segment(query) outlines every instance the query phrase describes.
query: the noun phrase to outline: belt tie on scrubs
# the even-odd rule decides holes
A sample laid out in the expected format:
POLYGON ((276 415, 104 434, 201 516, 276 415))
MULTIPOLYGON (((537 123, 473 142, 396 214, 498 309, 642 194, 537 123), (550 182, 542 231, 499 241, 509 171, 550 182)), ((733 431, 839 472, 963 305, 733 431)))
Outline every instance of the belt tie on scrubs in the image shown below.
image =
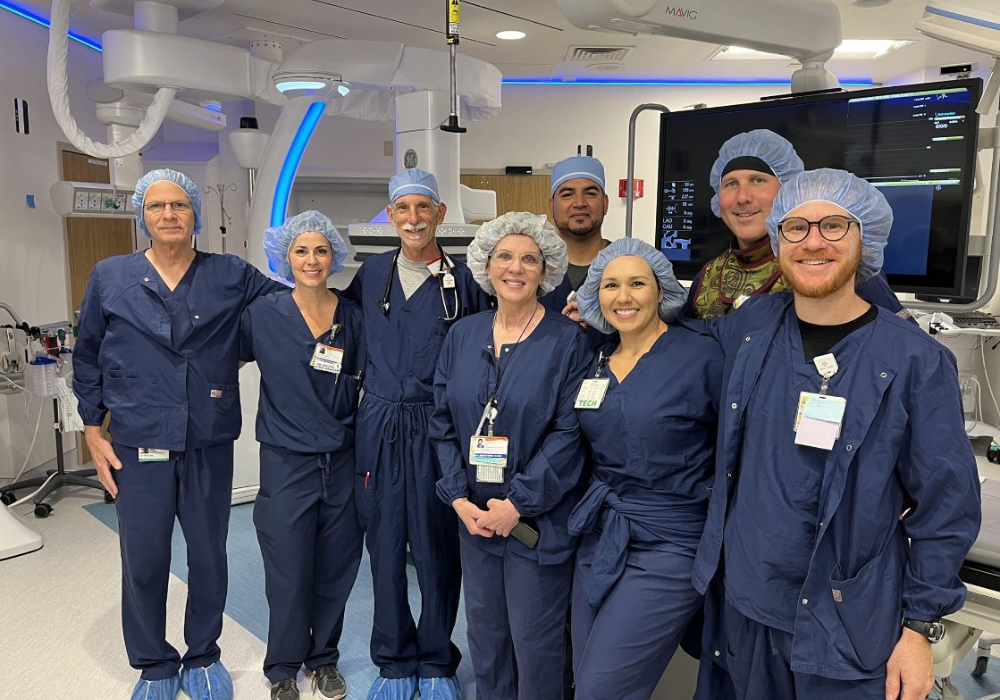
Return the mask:
POLYGON ((387 438, 387 442, 394 443, 397 457, 394 461, 392 475, 392 482, 397 484, 402 464, 415 464, 416 457, 410 452, 416 436, 427 431, 426 418, 424 410, 425 404, 408 402, 396 404, 398 413, 391 426, 391 433, 387 438))
POLYGON ((670 542, 690 546, 693 554, 703 529, 707 511, 707 503, 692 503, 662 492, 652 492, 653 499, 643 503, 623 499, 606 483, 594 478, 587 491, 571 513, 567 523, 570 534, 577 535, 593 532, 598 525, 599 519, 603 519, 603 528, 593 555, 590 578, 584 583, 588 602, 593 608, 598 608, 624 573, 629 542, 633 540, 648 543, 670 542))
POLYGON ((327 489, 332 475, 332 453, 320 453, 317 458, 318 465, 321 471, 322 496, 324 500, 328 497, 328 493, 327 489))

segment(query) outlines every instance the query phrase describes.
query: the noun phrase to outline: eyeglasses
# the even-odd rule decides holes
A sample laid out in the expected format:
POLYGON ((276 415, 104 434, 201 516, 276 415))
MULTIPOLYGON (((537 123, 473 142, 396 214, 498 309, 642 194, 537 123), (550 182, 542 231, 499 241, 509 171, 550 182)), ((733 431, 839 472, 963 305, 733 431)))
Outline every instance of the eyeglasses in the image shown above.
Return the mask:
MULTIPOLYGON (((532 253, 525 253, 518 256, 521 266, 527 269, 537 269, 542 265, 543 259, 540 255, 532 253)), ((514 261, 516 256, 510 251, 503 250, 498 252, 490 257, 500 266, 509 267, 514 261)))
POLYGON ((191 211, 193 206, 188 202, 176 201, 174 202, 152 202, 144 205, 145 211, 155 214, 162 214, 165 210, 167 206, 170 206, 174 213, 185 214, 191 211))
POLYGON ((840 215, 831 215, 822 218, 818 221, 810 221, 804 218, 796 217, 788 218, 778 222, 779 232, 789 243, 797 243, 803 241, 808 235, 812 226, 816 225, 821 236, 828 241, 835 242, 840 240, 847 235, 852 224, 860 226, 860 222, 840 215))

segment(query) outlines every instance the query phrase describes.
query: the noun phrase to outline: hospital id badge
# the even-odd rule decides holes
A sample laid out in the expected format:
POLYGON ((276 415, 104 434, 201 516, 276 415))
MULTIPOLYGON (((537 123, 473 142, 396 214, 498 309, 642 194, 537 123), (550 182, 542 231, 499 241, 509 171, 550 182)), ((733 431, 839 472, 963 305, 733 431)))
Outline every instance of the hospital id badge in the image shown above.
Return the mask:
POLYGON ((574 408, 579 409, 599 409, 604 399, 609 386, 610 380, 606 378, 596 378, 583 380, 575 402, 574 408))
POLYGON ((503 473, 507 464, 508 450, 508 441, 507 437, 477 435, 470 438, 470 463, 476 467, 476 481, 482 483, 503 483, 503 473))
POLYGON ((454 275, 450 272, 445 272, 442 277, 442 287, 445 289, 452 289, 456 287, 454 275))
POLYGON ((169 461, 170 457, 169 450, 150 448, 138 448, 138 460, 140 463, 153 462, 164 462, 169 461))
POLYGON ((332 347, 322 343, 318 343, 315 347, 313 355, 310 362, 310 366, 319 371, 336 374, 341 373, 344 350, 332 347))
POLYGON ((846 410, 846 398, 808 392, 801 392, 797 411, 795 427, 795 444, 829 450, 833 448, 835 441, 839 438, 844 415, 846 410))

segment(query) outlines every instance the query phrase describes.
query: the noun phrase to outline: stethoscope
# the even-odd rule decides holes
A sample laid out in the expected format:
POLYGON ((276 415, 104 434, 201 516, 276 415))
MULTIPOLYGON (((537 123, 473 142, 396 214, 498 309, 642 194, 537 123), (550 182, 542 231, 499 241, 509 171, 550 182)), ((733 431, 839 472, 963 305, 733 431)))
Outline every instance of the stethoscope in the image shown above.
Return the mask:
MULTIPOLYGON (((453 273, 454 267, 451 265, 440 244, 436 243, 440 255, 438 273, 434 276, 437 278, 444 315, 440 320, 451 322, 457 319, 459 314, 459 299, 457 287, 453 273), (453 300, 453 311, 449 311, 449 306, 446 300, 445 289, 451 289, 453 300)), ((398 248, 393 256, 387 279, 384 293, 379 305, 385 317, 389 315, 392 284, 397 271, 399 256, 402 248, 398 248)))

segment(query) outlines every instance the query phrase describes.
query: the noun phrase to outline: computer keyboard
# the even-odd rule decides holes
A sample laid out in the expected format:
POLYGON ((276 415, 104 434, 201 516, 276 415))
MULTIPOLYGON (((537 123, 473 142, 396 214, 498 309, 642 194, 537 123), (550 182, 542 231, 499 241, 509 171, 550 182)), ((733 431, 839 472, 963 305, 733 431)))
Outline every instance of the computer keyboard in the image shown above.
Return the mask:
POLYGON ((979 311, 972 311, 968 312, 958 312, 949 314, 952 318, 955 326, 959 328, 989 330, 995 330, 1000 334, 1000 322, 994 315, 979 311))

